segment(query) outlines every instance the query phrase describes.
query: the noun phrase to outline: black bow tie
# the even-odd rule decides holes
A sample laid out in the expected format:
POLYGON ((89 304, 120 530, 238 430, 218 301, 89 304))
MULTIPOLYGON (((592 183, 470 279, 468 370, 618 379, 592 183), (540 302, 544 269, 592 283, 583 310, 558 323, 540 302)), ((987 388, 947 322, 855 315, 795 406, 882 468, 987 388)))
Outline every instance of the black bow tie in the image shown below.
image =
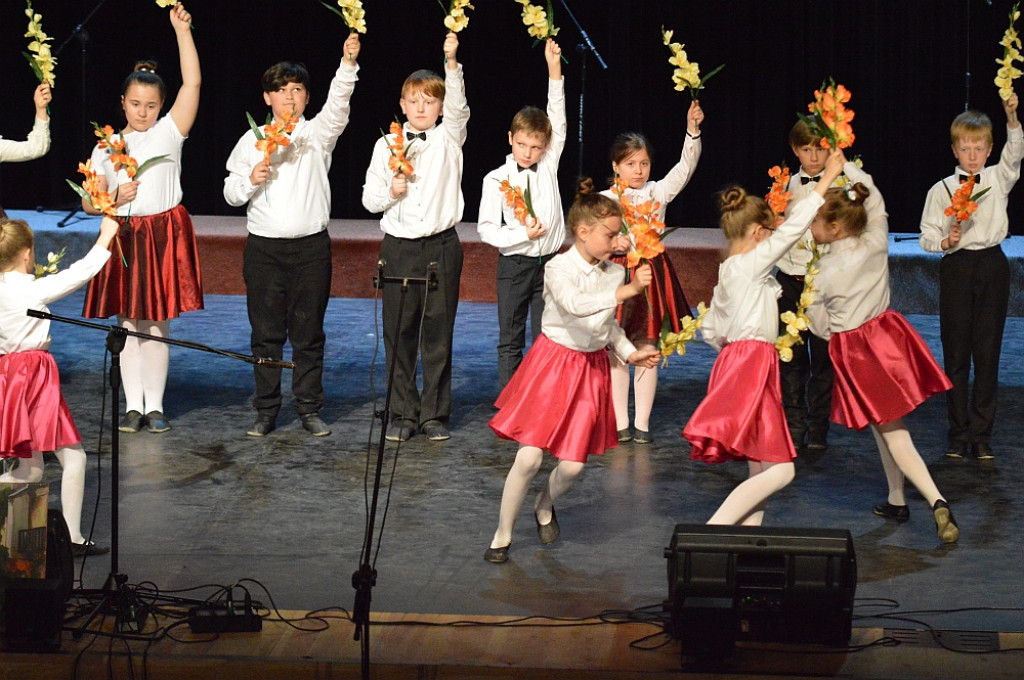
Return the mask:
MULTIPOLYGON (((959 181, 961 184, 967 182, 971 177, 971 175, 959 174, 959 181)), ((980 175, 973 175, 975 183, 980 182, 980 175)))
POLYGON ((801 185, 807 184, 811 182, 817 182, 821 180, 821 175, 812 177, 804 176, 800 176, 801 185))
POLYGON ((425 141, 426 137, 426 132, 413 133, 415 132, 406 131, 405 133, 407 140, 411 140, 418 139, 425 141))
POLYGON ((519 172, 528 171, 532 171, 536 172, 536 164, 526 167, 517 164, 517 167, 519 172))

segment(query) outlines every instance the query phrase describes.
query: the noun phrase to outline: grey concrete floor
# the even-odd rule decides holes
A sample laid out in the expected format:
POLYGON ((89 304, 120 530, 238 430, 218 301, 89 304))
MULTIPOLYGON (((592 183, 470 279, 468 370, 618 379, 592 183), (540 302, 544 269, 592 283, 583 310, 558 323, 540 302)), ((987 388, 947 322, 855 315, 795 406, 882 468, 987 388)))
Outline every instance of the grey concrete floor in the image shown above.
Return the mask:
MULTIPOLYGON (((745 475, 744 464, 708 466, 690 461, 679 430, 703 395, 715 353, 698 344, 662 372, 652 424, 653 446, 628 444, 590 462, 581 480, 558 504, 562 536, 554 546, 540 546, 529 511, 519 519, 509 562, 499 566, 481 560, 495 526, 503 481, 516 445, 496 438, 486 426, 496 394, 496 314, 493 304, 461 304, 456 329, 453 437, 442 444, 416 437, 398 450, 389 443, 380 521, 387 501, 372 606, 375 611, 509 615, 582 616, 661 603, 667 595, 665 549, 676 523, 702 523, 745 475)), ((283 412, 276 431, 262 440, 244 435, 251 421, 251 368, 242 361, 174 347, 165 409, 174 428, 166 434, 121 435, 119 569, 133 582, 150 581, 164 591, 251 578, 265 584, 279 608, 352 607, 351 574, 358 568, 366 515, 367 468, 377 451, 373 391, 383 398, 384 360, 376 339, 374 300, 332 299, 329 309, 324 418, 335 432, 322 440, 307 436, 289 409, 283 412)), ((944 459, 945 399, 933 397, 906 420, 916 444, 952 506, 962 531, 957 546, 939 545, 926 503, 910 491, 911 521, 898 526, 871 515, 871 505, 885 499, 885 481, 870 433, 833 428, 827 453, 799 457, 795 482, 770 500, 765 524, 776 526, 846 528, 853 534, 859 569, 856 615, 866 617, 888 611, 938 610, 912 617, 941 629, 1024 631, 1024 583, 1021 579, 1024 412, 1024 318, 1008 320, 1000 388, 1000 415, 991 464, 944 459)), ((90 453, 95 452, 101 414, 105 333, 54 322, 52 350, 61 369, 63 389, 90 453)), ((248 328, 244 297, 208 296, 206 309, 173 322, 171 336, 248 354, 248 328)), ((90 455, 87 504, 96 499, 98 459, 102 481, 96 513, 96 541, 110 544, 109 434, 100 456, 90 455)), ((110 570, 110 560, 101 556, 86 563, 84 586, 98 588, 110 570)), ((909 316, 941 358, 936 316, 909 316)), ((83 301, 80 292, 52 306, 53 313, 77 318, 83 301)), ((915 627, 873 618, 857 618, 854 626, 915 627)), ((537 490, 554 461, 549 457, 533 485, 537 490)), ((50 460, 47 479, 59 480, 58 464, 50 460)))

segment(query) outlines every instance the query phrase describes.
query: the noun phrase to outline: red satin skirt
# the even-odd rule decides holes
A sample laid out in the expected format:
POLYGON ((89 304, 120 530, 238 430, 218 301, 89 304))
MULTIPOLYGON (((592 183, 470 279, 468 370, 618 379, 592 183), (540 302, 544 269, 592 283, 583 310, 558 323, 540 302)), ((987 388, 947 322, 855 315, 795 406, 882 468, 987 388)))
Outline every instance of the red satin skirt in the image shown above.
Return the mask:
POLYGON ((860 430, 871 424, 884 424, 905 416, 931 395, 949 390, 952 384, 935 360, 926 343, 902 315, 890 309, 856 329, 832 335, 828 346, 834 370, 831 419, 836 423, 860 430))
MULTIPOLYGON (((679 318, 692 313, 670 260, 663 252, 649 261, 652 268, 652 282, 645 295, 638 295, 620 304, 616 312, 616 320, 626 332, 628 338, 635 344, 648 344, 652 342, 656 345, 662 329, 663 319, 668 318, 673 332, 680 332, 679 318)), ((626 266, 626 256, 611 258, 616 263, 626 266)), ((634 270, 630 269, 629 275, 631 278, 634 270)))
POLYGON ((552 341, 542 333, 533 343, 525 358, 494 404, 501 410, 487 423, 499 437, 550 451, 556 458, 584 463, 589 455, 601 454, 618 445, 614 412, 611 396, 609 359, 606 351, 584 352, 569 349, 552 341))
POLYGON ((203 294, 199 259, 194 229, 187 211, 181 204, 166 212, 142 217, 118 218, 121 224, 118 236, 109 247, 112 255, 104 267, 89 283, 83 313, 85 318, 106 318, 117 315, 127 318, 160 321, 178 317, 181 313, 203 309, 203 294))
POLYGON ((30 458, 33 451, 52 451, 81 442, 81 437, 60 391, 59 375, 56 363, 51 354, 43 350, 30 350, 0 356, 0 457, 30 458))
POLYGON ((770 462, 791 462, 796 454, 782 407, 778 355, 774 345, 758 340, 745 340, 727 344, 719 355, 712 370, 706 395, 684 428, 683 435, 691 444, 691 459, 713 464, 731 460, 752 460, 770 462))

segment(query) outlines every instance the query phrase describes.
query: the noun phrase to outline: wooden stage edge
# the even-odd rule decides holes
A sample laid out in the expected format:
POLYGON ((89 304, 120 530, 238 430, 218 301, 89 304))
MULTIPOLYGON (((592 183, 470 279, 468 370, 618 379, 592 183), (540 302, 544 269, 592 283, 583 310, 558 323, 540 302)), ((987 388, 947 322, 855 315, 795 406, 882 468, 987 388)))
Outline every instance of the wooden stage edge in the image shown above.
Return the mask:
MULTIPOLYGON (((371 678, 425 679, 514 678, 618 680, 628 678, 679 675, 696 678, 774 677, 886 679, 893 678, 998 679, 1019 677, 1021 652, 972 654, 950 651, 926 642, 871 646, 891 632, 881 628, 853 628, 850 648, 867 646, 855 652, 815 646, 739 644, 730 658, 714 667, 682 666, 678 643, 658 635, 644 642, 652 650, 638 650, 629 645, 660 631, 655 625, 634 622, 608 623, 593 619, 569 622, 535 619, 528 625, 509 625, 506 617, 373 613, 370 636, 371 678)), ((65 631, 61 651, 53 653, 3 653, 0 678, 64 679, 69 678, 144 677, 197 680, 235 678, 319 680, 361 677, 360 644, 353 640, 354 626, 343 613, 281 612, 292 624, 266 620, 261 633, 228 633, 216 638, 193 634, 181 623, 159 642, 125 641, 89 634, 76 641, 65 631)), ((1024 648, 1024 633, 996 633, 1001 651, 1024 648)))

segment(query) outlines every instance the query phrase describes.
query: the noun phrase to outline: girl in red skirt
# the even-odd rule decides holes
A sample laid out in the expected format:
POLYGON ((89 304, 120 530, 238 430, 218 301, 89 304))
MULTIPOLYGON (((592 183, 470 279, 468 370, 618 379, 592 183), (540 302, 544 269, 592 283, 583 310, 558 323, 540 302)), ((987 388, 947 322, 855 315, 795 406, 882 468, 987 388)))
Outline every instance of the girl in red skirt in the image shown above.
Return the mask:
MULTIPOLYGON (((93 149, 92 166, 99 169, 100 189, 112 193, 123 221, 113 256, 89 286, 82 316, 89 318, 106 318, 116 314, 120 324, 129 330, 159 337, 168 336, 169 321, 184 312, 203 309, 203 295, 195 235, 189 214, 181 204, 180 164, 182 147, 195 120, 198 109, 201 78, 199 59, 190 28, 191 16, 180 3, 170 10, 170 20, 177 37, 182 83, 168 116, 158 118, 166 97, 166 87, 153 62, 139 62, 123 84, 121 103, 127 121, 122 133, 127 153, 141 165, 151 158, 163 156, 134 179, 112 161, 110 147, 93 149)), ((155 434, 171 429, 164 415, 163 397, 168 373, 169 348, 166 343, 129 336, 120 357, 127 412, 118 429, 123 432, 137 432, 144 426, 155 434)), ((83 200, 83 208, 94 215, 97 211, 83 200)))
POLYGON ((654 367, 660 357, 657 349, 637 350, 613 318, 618 304, 641 293, 651 280, 650 266, 640 266, 631 281, 623 286, 624 268, 609 262, 623 218, 617 202, 592 192, 593 184, 588 178, 581 183, 580 192, 567 217, 575 236, 575 246, 548 261, 545 271, 542 331, 495 404, 500 410, 488 424, 498 436, 519 442, 518 452, 505 482, 497 529, 483 559, 497 564, 507 561, 515 521, 543 458, 544 448, 560 459, 533 505, 539 540, 547 545, 557 540, 560 531, 552 503, 578 479, 587 457, 617 446, 614 414, 610 397, 608 346, 624 361, 637 366, 654 367))
POLYGON ((107 248, 119 228, 115 219, 107 217, 102 220, 99 238, 86 257, 58 273, 36 279, 32 231, 24 221, 0 219, 0 458, 19 458, 16 469, 0 476, 0 483, 37 483, 42 480, 44 468, 43 451, 53 451, 62 467, 61 504, 76 555, 101 554, 107 550, 85 542, 80 525, 84 487, 86 455, 72 417, 61 394, 57 366, 50 352, 49 320, 29 317, 25 310, 48 311, 46 305, 76 290, 97 273, 111 255, 107 248))
MULTIPOLYGON (((634 206, 650 201, 658 203, 657 218, 663 222, 668 205, 685 187, 695 169, 701 153, 700 128, 704 115, 698 101, 693 101, 688 111, 686 133, 680 159, 662 180, 651 181, 651 148, 647 138, 637 133, 623 133, 614 140, 610 153, 614 174, 627 185, 620 198, 634 206)), ((640 349, 657 348, 664 317, 669 318, 674 332, 680 332, 679 319, 692 313, 670 260, 665 253, 650 259, 653 279, 646 296, 624 301, 615 317, 632 342, 640 349)), ((653 443, 649 422, 658 380, 658 366, 635 371, 632 382, 634 395, 634 432, 630 434, 628 409, 630 381, 630 366, 611 356, 611 378, 613 402, 619 442, 634 441, 639 444, 653 443)), ((616 251, 621 252, 632 248, 629 236, 622 236, 616 251)), ((626 256, 617 254, 611 261, 626 266, 626 256)), ((601 194, 618 199, 614 191, 607 190, 601 194)), ((632 268, 626 275, 633 276, 632 268)))
POLYGON ((729 460, 747 460, 749 477, 729 495, 707 524, 761 525, 768 496, 785 487, 793 479, 795 451, 782 408, 778 354, 774 344, 778 331, 777 301, 782 289, 771 273, 776 262, 802 238, 823 201, 825 191, 842 171, 843 153, 837 150, 831 154, 815 191, 793 207, 787 220, 776 228, 774 215, 762 198, 751 196, 737 186, 721 194, 721 226, 730 243, 729 254, 719 269, 719 280, 714 289, 711 305, 702 325, 703 340, 721 351, 713 367, 706 395, 684 428, 683 435, 692 445, 691 458, 713 464, 729 460))
POLYGON ((834 422, 859 430, 870 426, 880 453, 888 484, 888 499, 874 508, 875 514, 901 523, 910 519, 904 495, 904 481, 908 478, 930 505, 940 540, 945 543, 957 542, 959 531, 952 514, 911 439, 902 418, 931 395, 949 390, 952 384, 935 361, 925 342, 901 314, 889 308, 888 227, 884 203, 869 174, 849 163, 844 170, 850 182, 843 187, 830 189, 811 227, 815 242, 829 245, 829 251, 819 262, 820 272, 815 281, 820 293, 812 309, 814 333, 829 339, 829 353, 835 370, 831 418, 834 422))

